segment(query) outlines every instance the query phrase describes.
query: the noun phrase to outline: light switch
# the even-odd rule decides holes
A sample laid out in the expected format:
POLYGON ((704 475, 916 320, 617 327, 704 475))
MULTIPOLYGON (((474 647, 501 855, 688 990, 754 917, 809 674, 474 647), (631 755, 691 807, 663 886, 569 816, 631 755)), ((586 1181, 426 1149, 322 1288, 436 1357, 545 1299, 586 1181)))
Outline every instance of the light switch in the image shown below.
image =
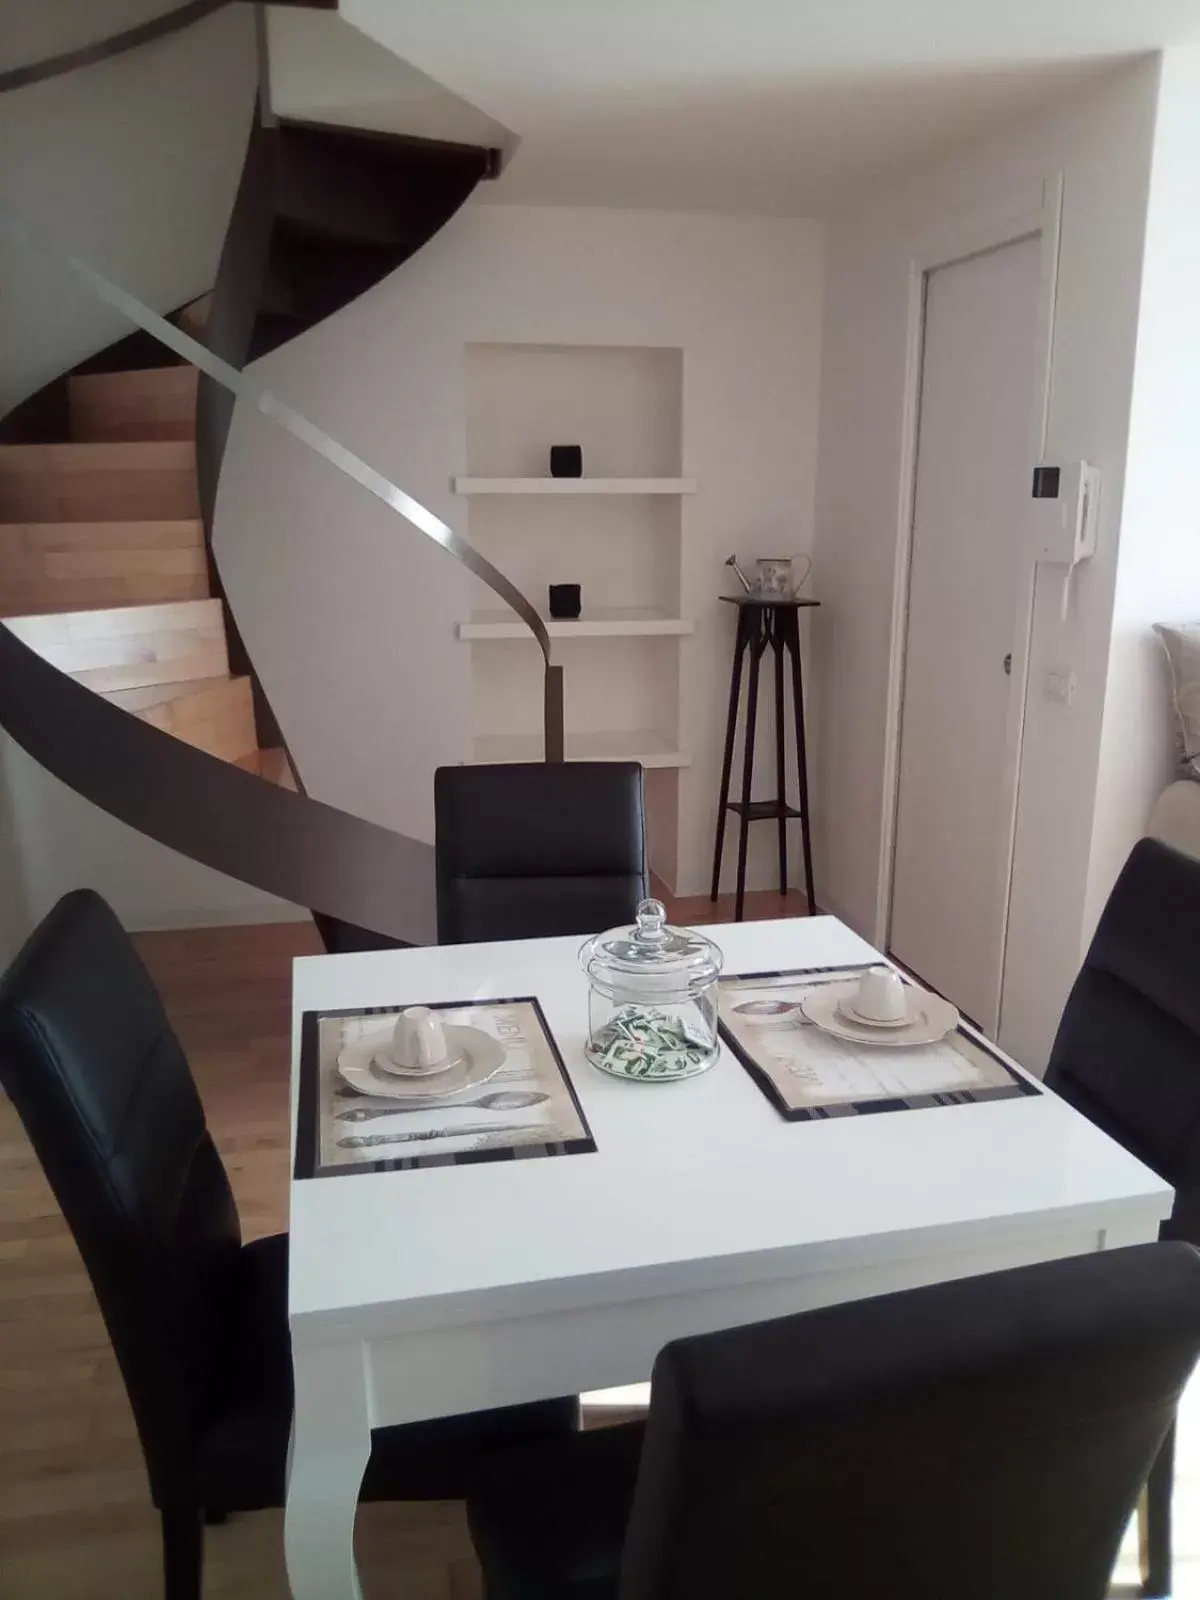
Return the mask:
POLYGON ((1076 674, 1068 668, 1056 667, 1047 669, 1044 680, 1044 696, 1048 701, 1069 707, 1074 704, 1077 686, 1076 674))

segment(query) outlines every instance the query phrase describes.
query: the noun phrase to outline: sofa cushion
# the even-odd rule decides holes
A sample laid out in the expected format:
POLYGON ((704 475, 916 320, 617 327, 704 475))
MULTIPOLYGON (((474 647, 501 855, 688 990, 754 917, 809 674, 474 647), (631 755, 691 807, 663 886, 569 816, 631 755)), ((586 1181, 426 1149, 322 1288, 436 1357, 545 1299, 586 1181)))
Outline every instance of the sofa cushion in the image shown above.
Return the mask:
POLYGON ((1200 622, 1176 625, 1157 625, 1155 629, 1165 648, 1169 663, 1180 767, 1185 776, 1200 780, 1200 622))

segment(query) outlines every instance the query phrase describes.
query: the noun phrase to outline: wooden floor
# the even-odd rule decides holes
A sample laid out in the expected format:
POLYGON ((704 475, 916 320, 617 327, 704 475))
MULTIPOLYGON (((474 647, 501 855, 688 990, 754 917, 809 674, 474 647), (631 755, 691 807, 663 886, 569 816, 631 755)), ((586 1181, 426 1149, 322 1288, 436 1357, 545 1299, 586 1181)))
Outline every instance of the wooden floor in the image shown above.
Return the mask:
MULTIPOLYGON (((156 1600, 160 1593, 157 1533, 132 1422, 103 1326, 77 1254, 11 1108, 0 1099, 0 1593, 4 1600, 156 1600)), ((320 950, 310 925, 155 933, 138 939, 193 1064, 213 1132, 230 1171, 247 1239, 284 1228, 287 1209, 287 1097, 290 963, 294 956, 320 950)), ((366 1506, 360 1514, 358 1540, 366 1600, 402 1593, 404 1600, 478 1600, 478 1582, 460 1506, 366 1506)), ((206 1595, 213 1600, 285 1600, 280 1512, 240 1517, 209 1532, 206 1595)), ((1183 1415, 1177 1529, 1181 1561, 1175 1600, 1200 1600, 1200 1392, 1194 1390, 1183 1415)), ((754 897, 749 914, 796 913, 777 894, 754 897)), ((673 910, 694 920, 698 909, 686 902, 673 910)))
MULTIPOLYGON (((731 893, 722 893, 714 903, 707 895, 688 897, 677 897, 670 894, 656 880, 654 888, 666 905, 669 920, 678 925, 694 926, 734 920, 735 896, 731 893)), ((806 915, 808 902, 800 890, 790 889, 785 896, 771 890, 747 892, 745 914, 747 920, 763 920, 806 915)))

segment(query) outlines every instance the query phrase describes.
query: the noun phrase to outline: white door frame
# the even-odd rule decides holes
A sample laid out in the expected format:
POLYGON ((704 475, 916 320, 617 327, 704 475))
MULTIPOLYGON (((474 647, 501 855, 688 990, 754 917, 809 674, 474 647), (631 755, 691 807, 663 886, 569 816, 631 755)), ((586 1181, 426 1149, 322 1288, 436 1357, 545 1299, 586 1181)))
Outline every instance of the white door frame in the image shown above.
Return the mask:
MULTIPOLYGON (((1013 197, 977 216, 961 218, 922 237, 909 259, 907 344, 885 735, 884 785, 874 937, 877 948, 886 949, 890 939, 897 818, 906 643, 909 606, 927 284, 930 272, 1027 238, 1041 237, 1041 267, 1036 364, 1037 380, 1030 413, 1029 468, 1045 454, 1050 398, 1054 327, 1064 176, 1058 171, 1038 188, 1013 197)), ((995 975, 994 1028, 999 1030, 1008 917, 1037 567, 1032 517, 1022 532, 1024 555, 1019 570, 1012 657, 1014 686, 1006 731, 1005 790, 1002 814, 1008 821, 1003 857, 1001 968, 995 975)), ((991 1028, 993 1018, 979 1019, 991 1028)))

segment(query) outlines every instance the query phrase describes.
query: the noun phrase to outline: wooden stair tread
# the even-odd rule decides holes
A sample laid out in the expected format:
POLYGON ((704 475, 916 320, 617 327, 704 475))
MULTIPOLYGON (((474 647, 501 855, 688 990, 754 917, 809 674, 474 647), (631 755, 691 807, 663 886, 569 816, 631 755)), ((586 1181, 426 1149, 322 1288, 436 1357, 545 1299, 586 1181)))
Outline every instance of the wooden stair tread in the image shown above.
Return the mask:
POLYGON ((181 330, 195 337, 201 336, 205 329, 210 309, 212 296, 211 291, 191 302, 177 313, 176 321, 181 330))
POLYGON ((160 367, 124 368, 108 372, 75 374, 68 379, 69 388, 76 394, 99 394, 151 389, 162 395, 194 395, 198 385, 198 370, 186 362, 179 361, 175 364, 160 367))
POLYGON ((0 445, 0 522, 48 521, 57 523, 77 521, 193 520, 199 516, 194 439, 174 440, 79 442, 45 444, 0 445))
MULTIPOLYGON (((62 538, 67 525, 193 522, 200 517, 195 438, 196 374, 178 364, 164 367, 151 335, 138 331, 91 360, 66 383, 71 443, 0 446, 0 523, 9 525, 9 571, 0 527, 0 616, 28 648, 121 708, 283 787, 298 787, 285 750, 256 747, 251 680, 230 677, 222 602, 212 597, 175 598, 166 582, 199 582, 191 539, 169 544, 62 538), (97 593, 33 587, 52 576, 49 555, 79 555, 71 581, 119 579, 139 587, 136 600, 96 606, 97 593), (132 559, 133 550, 179 552, 179 562, 132 559), (55 537, 22 539, 13 529, 52 524, 55 537), (142 582, 159 584, 154 602, 140 589, 142 582), (187 692, 159 692, 179 683, 187 692)), ((498 171, 498 152, 294 122, 262 130, 270 181, 261 206, 234 217, 224 246, 227 253, 271 251, 270 295, 261 307, 262 273, 243 274, 244 288, 220 308, 238 347, 224 352, 236 364, 313 326, 402 265, 458 210, 479 180, 498 171)), ((337 850, 352 849, 379 862, 381 882, 392 859, 403 862, 409 841, 315 807, 309 819, 285 802, 280 827, 296 840, 294 874, 281 873, 278 850, 249 848, 275 822, 268 796, 246 794, 245 816, 221 817, 218 830, 190 826, 186 808, 170 807, 168 782, 158 812, 135 801, 119 805, 117 814, 197 860, 267 887, 295 889, 307 900, 307 834, 319 822, 337 850)), ((139 789, 156 795, 153 754, 174 783, 193 773, 197 793, 211 807, 225 801, 219 768, 189 760, 178 750, 125 724, 139 789)), ((48 707, 69 728, 89 701, 51 674, 33 674, 48 707)), ((174 315, 178 325, 203 339, 212 299, 205 294, 174 315)), ((408 927, 403 915, 368 908, 364 921, 408 927)), ((91 703, 100 737, 118 721, 113 712, 91 703)), ((73 779, 84 796, 99 788, 84 762, 73 779)), ((40 746, 46 755, 55 749, 53 715, 40 746)), ((16 670, 23 652, 1 632, 16 670)), ((334 8, 338 0, 282 0, 334 8)), ((257 142, 249 151, 247 173, 259 162, 257 142)), ((83 716, 79 734, 95 737, 83 716)), ((46 726, 45 715, 25 725, 46 726)))
POLYGON ((278 786, 298 792, 298 786, 286 751, 281 748, 269 748, 258 750, 238 760, 235 764, 278 786))
POLYGON ((59 522, 22 522, 0 523, 0 570, 3 570, 6 554, 17 539, 35 541, 41 549, 67 550, 95 544, 105 548, 170 548, 187 547, 197 543, 203 546, 203 525, 199 518, 168 518, 164 519, 91 520, 83 519, 59 522))
POLYGON ((103 467, 113 470, 152 470, 166 466, 194 465, 194 444, 189 441, 72 441, 45 443, 0 444, 0 473, 91 470, 103 467))
POLYGON ((145 722, 225 761, 239 761, 258 749, 252 689, 249 677, 225 677, 173 685, 159 685, 107 693, 105 697, 145 722))
POLYGON ((134 521, 0 523, 0 614, 25 615, 205 598, 210 592, 202 523, 196 518, 134 521))
POLYGON ((0 612, 16 616, 73 614, 83 609, 99 609, 201 600, 210 596, 211 590, 206 568, 202 566, 197 570, 162 573, 129 574, 116 578, 98 577, 53 589, 39 585, 8 584, 0 581, 0 612))
MULTIPOLYGON (((220 616, 220 601, 213 597, 202 601, 107 608, 91 608, 47 619, 56 634, 65 628, 82 636, 105 636, 125 632, 127 624, 141 625, 159 623, 167 627, 195 625, 198 620, 220 616)), ((3 618, 11 626, 17 623, 36 624, 44 620, 37 615, 3 618)))
POLYGON ((198 373, 194 366, 180 365, 73 376, 68 381, 68 402, 72 439, 84 442, 188 440, 194 437, 198 373))
POLYGON ((100 693, 158 684, 228 677, 229 672, 221 601, 208 599, 5 618, 10 629, 40 656, 100 693))
POLYGON ((140 712, 181 699, 199 695, 206 695, 227 685, 249 680, 228 676, 146 685, 137 687, 103 692, 104 698, 126 710, 140 712))

